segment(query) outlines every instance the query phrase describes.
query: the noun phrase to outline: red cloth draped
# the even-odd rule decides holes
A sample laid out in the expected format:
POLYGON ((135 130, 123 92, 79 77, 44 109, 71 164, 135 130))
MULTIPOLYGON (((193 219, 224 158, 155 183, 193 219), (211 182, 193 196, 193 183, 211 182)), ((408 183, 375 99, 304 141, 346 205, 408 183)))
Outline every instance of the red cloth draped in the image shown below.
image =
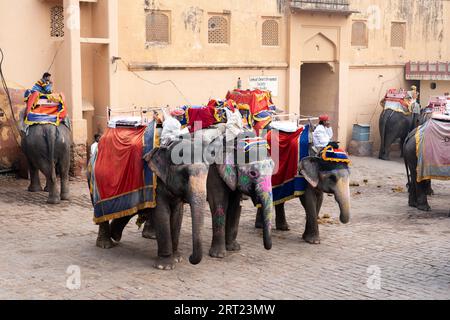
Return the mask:
POLYGON ((217 122, 215 115, 217 110, 212 106, 205 106, 207 107, 195 108, 188 108, 188 127, 191 134, 195 130, 206 128, 212 125, 217 122), (195 122, 198 122, 197 125, 200 124, 200 126, 195 128, 194 127, 195 122))
POLYGON ((102 200, 133 191, 144 186, 143 165, 143 140, 146 127, 139 127, 137 128, 123 128, 107 129, 100 141, 98 147, 98 153, 95 165, 95 177, 100 197, 102 200))
POLYGON ((270 146, 271 153, 274 149, 273 145, 278 144, 279 146, 279 156, 273 155, 271 156, 275 164, 275 172, 272 176, 272 186, 275 187, 295 178, 298 173, 299 151, 299 138, 305 127, 301 127, 295 133, 289 133, 278 131, 276 135, 272 135, 273 130, 267 134, 266 138, 270 146))
POLYGON ((269 106, 272 104, 270 94, 269 92, 258 90, 235 90, 231 92, 228 92, 226 98, 234 101, 238 104, 242 104, 250 106, 250 111, 252 115, 258 114, 260 112, 264 110, 269 110, 269 106))

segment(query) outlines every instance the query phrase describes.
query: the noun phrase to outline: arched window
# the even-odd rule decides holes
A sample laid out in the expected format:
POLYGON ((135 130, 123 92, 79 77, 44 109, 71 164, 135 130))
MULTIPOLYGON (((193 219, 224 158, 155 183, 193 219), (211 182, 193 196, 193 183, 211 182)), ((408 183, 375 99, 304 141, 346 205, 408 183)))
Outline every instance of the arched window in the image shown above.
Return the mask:
POLYGON ((170 39, 169 22, 169 15, 166 13, 154 11, 146 15, 146 41, 150 43, 157 43, 168 44, 170 39))
POLYGON ((208 23, 208 43, 215 44, 229 44, 229 33, 228 20, 225 16, 215 15, 209 18, 208 23))
POLYGON ((368 31, 366 23, 363 21, 354 21, 352 27, 352 38, 351 42, 352 46, 362 46, 367 47, 368 45, 368 31))
POLYGON ((279 44, 279 24, 276 20, 270 19, 265 21, 264 21, 262 25, 262 45, 265 46, 278 46, 279 44))
POLYGON ((63 6, 57 5, 53 6, 50 10, 51 16, 51 37, 64 37, 64 11, 63 6))

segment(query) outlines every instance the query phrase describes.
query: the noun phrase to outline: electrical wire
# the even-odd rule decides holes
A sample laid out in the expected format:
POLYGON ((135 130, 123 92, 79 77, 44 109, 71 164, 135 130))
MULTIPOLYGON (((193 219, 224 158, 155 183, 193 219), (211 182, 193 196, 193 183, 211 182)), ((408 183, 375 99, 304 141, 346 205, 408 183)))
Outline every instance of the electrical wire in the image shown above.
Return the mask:
POLYGON ((52 61, 50 65, 47 70, 47 72, 49 72, 54 63, 58 53, 59 53, 60 48, 61 50, 62 45, 64 42, 65 41, 61 41, 61 42, 53 57, 52 61))

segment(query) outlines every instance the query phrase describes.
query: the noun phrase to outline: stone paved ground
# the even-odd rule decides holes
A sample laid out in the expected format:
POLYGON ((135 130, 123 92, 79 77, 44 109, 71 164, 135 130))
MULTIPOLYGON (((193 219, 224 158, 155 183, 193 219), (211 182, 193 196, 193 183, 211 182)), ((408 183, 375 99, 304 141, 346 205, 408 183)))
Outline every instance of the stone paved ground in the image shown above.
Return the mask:
MULTIPOLYGON (((434 210, 428 214, 407 207, 407 194, 400 189, 405 185, 404 166, 400 160, 388 162, 370 158, 354 158, 352 180, 361 186, 352 188, 352 219, 349 225, 328 222, 320 226, 322 244, 313 246, 300 240, 305 220, 304 212, 297 200, 287 203, 287 213, 291 228, 289 232, 273 231, 273 250, 264 250, 260 231, 253 229, 254 207, 245 202, 238 239, 243 247, 239 253, 230 254, 221 261, 205 256, 200 265, 192 266, 185 260, 173 271, 160 271, 151 267, 156 255, 156 242, 142 238, 134 222, 128 226, 120 245, 109 251, 95 247, 97 228, 92 222, 92 211, 86 183, 72 181, 73 200, 56 206, 45 205, 46 193, 26 193, 27 181, 19 181, 4 176, 0 178, 0 213, 3 219, 0 229, 0 298, 7 299, 254 299, 450 299, 450 183, 435 181, 434 186, 436 194, 430 202, 434 210), (79 266, 81 274, 81 289, 71 290, 65 286, 69 275, 66 271, 70 265, 79 266), (374 279, 380 279, 380 290, 366 284, 378 284, 374 279)), ((187 213, 183 222, 181 249, 186 259, 191 252, 190 219, 187 213)), ((338 208, 332 197, 326 197, 322 213, 337 218, 338 208)), ((208 216, 205 220, 204 247, 209 250, 211 235, 211 221, 208 216)))

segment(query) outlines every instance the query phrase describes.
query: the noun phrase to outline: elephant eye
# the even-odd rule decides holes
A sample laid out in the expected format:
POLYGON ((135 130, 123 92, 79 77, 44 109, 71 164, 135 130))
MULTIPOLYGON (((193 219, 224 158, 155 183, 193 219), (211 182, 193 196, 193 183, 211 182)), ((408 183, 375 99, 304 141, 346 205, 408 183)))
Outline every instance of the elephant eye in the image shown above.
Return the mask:
POLYGON ((330 179, 335 183, 337 182, 337 176, 333 174, 334 175, 330 175, 330 179))

